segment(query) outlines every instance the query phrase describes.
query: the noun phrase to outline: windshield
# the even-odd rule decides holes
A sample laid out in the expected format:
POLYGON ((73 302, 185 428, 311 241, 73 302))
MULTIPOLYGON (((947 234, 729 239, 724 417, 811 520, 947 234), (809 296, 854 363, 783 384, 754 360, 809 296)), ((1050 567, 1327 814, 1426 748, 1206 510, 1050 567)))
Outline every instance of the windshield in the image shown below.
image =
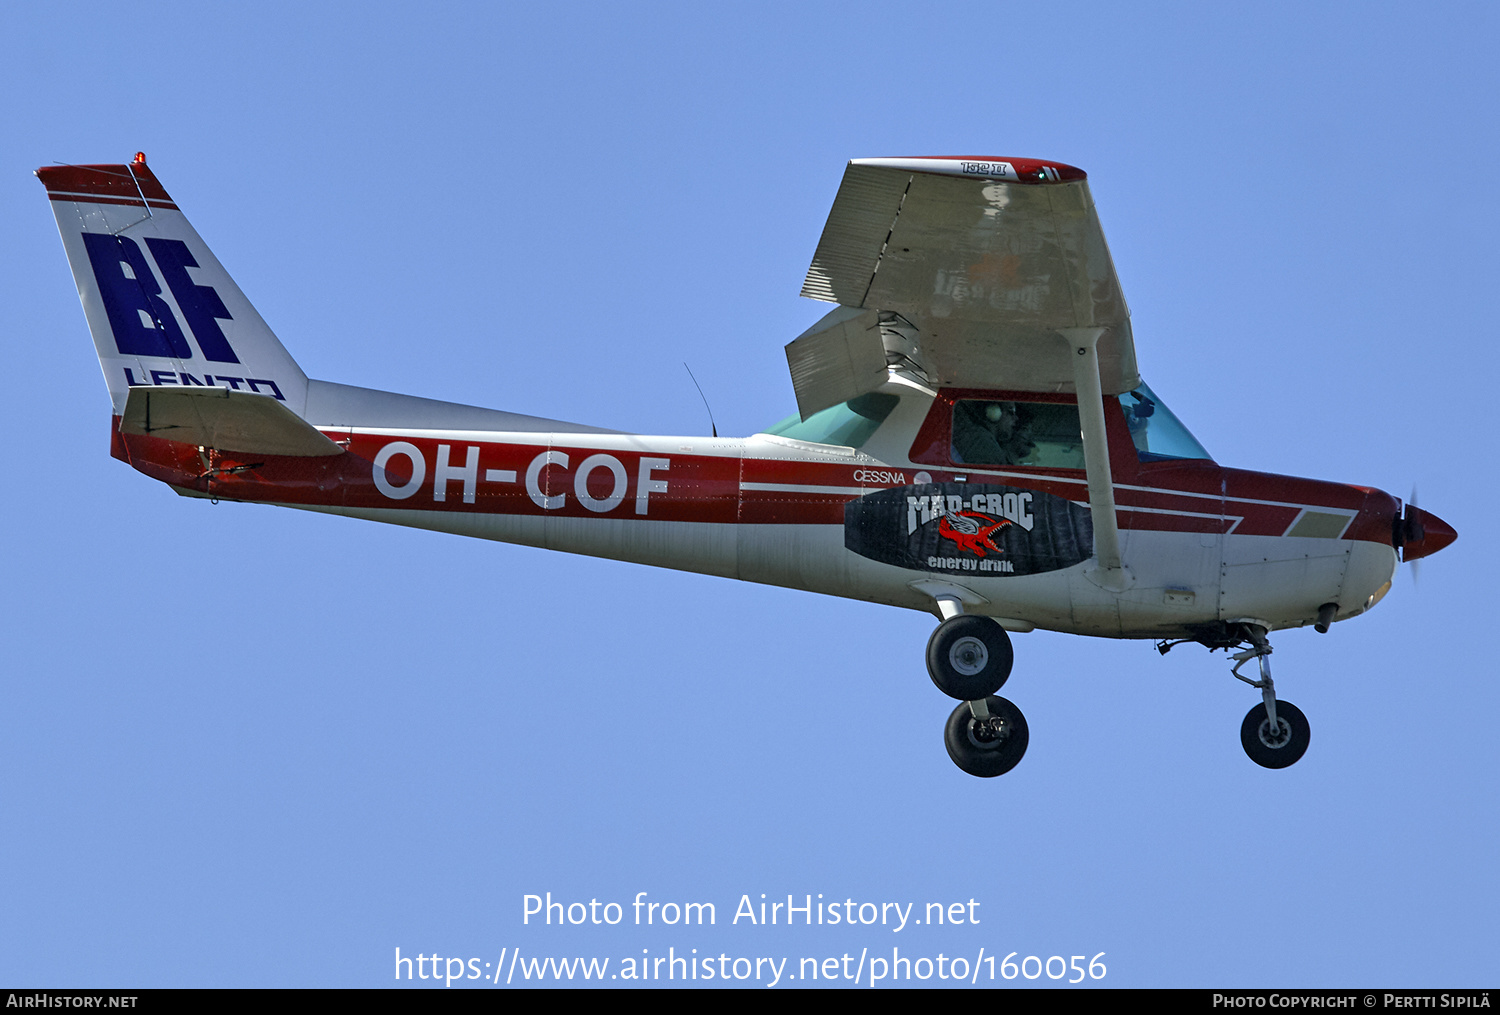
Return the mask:
POLYGON ((764 431, 764 433, 807 442, 858 448, 865 443, 900 401, 897 395, 872 392, 816 413, 804 421, 796 413, 764 431))
POLYGON ((1125 414, 1130 434, 1142 462, 1183 459, 1211 459, 1210 455, 1185 427, 1147 386, 1143 384, 1134 391, 1117 396, 1125 414))

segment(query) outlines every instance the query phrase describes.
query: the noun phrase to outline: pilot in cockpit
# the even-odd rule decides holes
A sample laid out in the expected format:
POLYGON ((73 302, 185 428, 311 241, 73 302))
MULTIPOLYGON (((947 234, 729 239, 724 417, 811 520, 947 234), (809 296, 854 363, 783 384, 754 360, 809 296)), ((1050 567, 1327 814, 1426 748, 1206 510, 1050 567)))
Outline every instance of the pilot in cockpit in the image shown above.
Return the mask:
POLYGON ((1029 423, 1023 420, 1016 403, 961 400, 955 407, 952 445, 954 461, 971 464, 1009 465, 1021 463, 1036 450, 1029 423))

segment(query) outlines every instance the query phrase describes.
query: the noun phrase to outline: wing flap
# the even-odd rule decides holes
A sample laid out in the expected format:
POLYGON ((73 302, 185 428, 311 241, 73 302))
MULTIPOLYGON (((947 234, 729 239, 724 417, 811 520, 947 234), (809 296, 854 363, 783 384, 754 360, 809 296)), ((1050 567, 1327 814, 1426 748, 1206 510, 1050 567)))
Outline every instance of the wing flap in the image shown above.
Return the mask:
POLYGON ((338 455, 345 450, 273 397, 221 387, 183 388, 137 386, 129 388, 119 432, 126 434, 152 436, 208 448, 239 453, 306 457, 338 455))
POLYGON ((879 388, 887 379, 887 359, 881 335, 878 313, 841 306, 815 324, 785 348, 801 418, 805 420, 817 412, 879 388))

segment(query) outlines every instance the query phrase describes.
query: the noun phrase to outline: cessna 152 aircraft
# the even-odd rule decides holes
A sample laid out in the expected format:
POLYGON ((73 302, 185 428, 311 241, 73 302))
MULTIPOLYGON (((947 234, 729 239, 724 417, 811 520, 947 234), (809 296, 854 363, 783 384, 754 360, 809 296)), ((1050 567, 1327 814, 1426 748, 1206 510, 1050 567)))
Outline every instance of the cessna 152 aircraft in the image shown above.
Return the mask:
POLYGON ((1314 624, 1318 630, 1371 609, 1390 589, 1397 562, 1435 553, 1457 537, 1441 519, 1376 489, 1220 467, 1138 375, 1129 315, 1082 170, 1058 163, 1012 158, 892 158, 849 162, 801 292, 838 306, 786 347, 799 414, 747 439, 645 436, 308 379, 224 270, 138 154, 131 164, 40 168, 113 402, 112 455, 187 496, 282 505, 767 583, 930 612, 942 619, 927 647, 927 668, 936 687, 960 702, 945 725, 948 754, 965 773, 996 777, 1018 764, 1030 736, 1021 710, 997 694, 1012 671, 1010 632, 1042 629, 1113 638, 1157 639, 1163 652, 1184 640, 1233 651, 1234 675, 1262 692, 1240 729, 1250 759, 1271 769, 1296 763, 1310 742, 1307 718, 1275 693, 1269 665, 1271 631, 1314 624), (1255 659, 1259 679, 1238 672, 1255 659))

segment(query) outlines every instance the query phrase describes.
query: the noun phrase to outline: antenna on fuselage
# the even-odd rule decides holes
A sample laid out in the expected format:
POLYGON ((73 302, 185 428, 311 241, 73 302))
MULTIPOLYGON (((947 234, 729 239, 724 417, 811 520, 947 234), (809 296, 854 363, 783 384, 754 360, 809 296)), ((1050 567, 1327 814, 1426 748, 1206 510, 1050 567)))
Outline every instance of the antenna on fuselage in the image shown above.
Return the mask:
POLYGON ((684 361, 684 366, 698 391, 708 413, 710 417, 712 436, 717 439, 717 430, 711 408, 701 388, 687 363, 684 361))

